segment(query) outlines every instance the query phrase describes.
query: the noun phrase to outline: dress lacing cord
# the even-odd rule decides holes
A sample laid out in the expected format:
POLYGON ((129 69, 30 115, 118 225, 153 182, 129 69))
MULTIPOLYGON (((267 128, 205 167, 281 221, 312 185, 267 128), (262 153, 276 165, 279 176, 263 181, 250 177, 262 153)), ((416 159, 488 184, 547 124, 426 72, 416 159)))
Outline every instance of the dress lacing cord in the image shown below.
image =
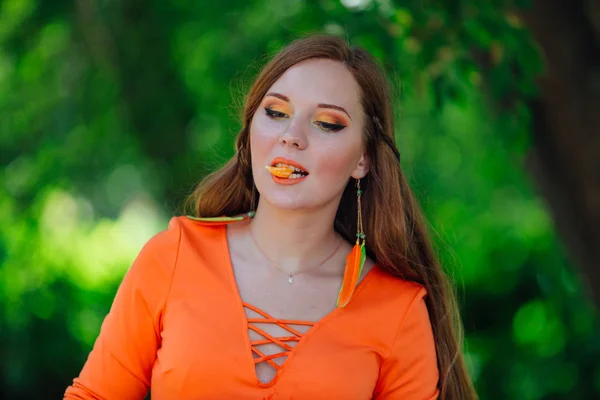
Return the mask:
POLYGON ((275 319, 265 312, 247 303, 243 303, 244 307, 250 309, 264 318, 248 318, 248 328, 264 337, 265 339, 251 341, 252 350, 258 357, 254 359, 255 365, 265 361, 277 371, 282 367, 272 360, 281 357, 288 356, 293 347, 288 344, 288 342, 298 342, 302 338, 303 334, 288 325, 315 326, 314 322, 294 320, 275 319), (255 325, 258 323, 263 324, 265 323, 274 324, 284 329, 294 336, 275 337, 264 331, 255 325), (285 351, 269 355, 265 355, 256 347, 262 345, 274 343, 285 351))

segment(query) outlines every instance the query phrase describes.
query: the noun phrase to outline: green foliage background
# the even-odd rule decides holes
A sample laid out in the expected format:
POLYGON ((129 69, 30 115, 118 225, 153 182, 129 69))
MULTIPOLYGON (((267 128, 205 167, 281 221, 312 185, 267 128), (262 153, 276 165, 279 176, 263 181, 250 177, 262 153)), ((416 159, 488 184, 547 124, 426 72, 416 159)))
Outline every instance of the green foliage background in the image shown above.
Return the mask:
POLYGON ((554 231, 553 223, 524 168, 529 136, 528 100, 536 95, 535 76, 543 70, 539 49, 515 12, 524 2, 495 1, 289 0, 232 0, 225 2, 178 0, 69 1, 0 0, 0 295, 0 388, 4 399, 58 398, 84 363, 121 278, 144 242, 165 225, 196 181, 233 154, 233 139, 239 127, 237 107, 249 82, 268 56, 299 35, 316 32, 338 34, 371 51, 386 68, 396 92, 399 127, 397 137, 404 167, 429 218, 445 266, 458 285, 466 333, 466 355, 481 399, 588 399, 600 397, 600 331, 597 316, 554 231))

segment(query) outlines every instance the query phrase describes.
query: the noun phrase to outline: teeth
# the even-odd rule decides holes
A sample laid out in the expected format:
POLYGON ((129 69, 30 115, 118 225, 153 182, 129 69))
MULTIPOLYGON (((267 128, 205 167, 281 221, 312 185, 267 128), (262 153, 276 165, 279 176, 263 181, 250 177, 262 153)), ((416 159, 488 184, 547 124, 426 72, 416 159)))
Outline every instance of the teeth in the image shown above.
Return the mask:
POLYGON ((289 168, 293 170, 294 172, 298 172, 299 173, 303 171, 297 167, 282 163, 278 163, 274 165, 276 166, 274 167, 281 168, 289 168))
POLYGON ((297 179, 302 177, 302 175, 298 174, 293 174, 291 175, 290 175, 289 179, 297 179))

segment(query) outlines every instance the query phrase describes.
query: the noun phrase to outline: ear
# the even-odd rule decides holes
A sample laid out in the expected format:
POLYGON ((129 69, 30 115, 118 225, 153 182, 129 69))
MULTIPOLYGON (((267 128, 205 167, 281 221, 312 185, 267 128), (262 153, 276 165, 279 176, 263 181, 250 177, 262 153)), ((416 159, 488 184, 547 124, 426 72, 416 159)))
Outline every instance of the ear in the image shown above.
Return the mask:
POLYGON ((370 165, 370 161, 368 156, 365 151, 361 157, 351 175, 354 179, 360 179, 364 178, 367 174, 369 170, 370 165))

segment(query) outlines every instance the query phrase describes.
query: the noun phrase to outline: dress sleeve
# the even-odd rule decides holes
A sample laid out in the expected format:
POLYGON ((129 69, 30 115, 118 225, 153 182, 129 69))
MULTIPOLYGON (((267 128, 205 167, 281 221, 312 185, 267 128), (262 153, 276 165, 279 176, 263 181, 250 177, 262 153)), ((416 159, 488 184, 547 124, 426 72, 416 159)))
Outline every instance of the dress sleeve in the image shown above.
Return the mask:
POLYGON ((152 370, 160 344, 161 318, 165 302, 171 285, 181 234, 177 219, 172 219, 167 230, 156 235, 146 243, 126 274, 117 292, 110 310, 102 325, 100 333, 90 354, 80 374, 66 390, 64 400, 102 399, 142 400, 149 390, 152 370))
POLYGON ((410 303, 405 316, 401 322, 396 337, 389 354, 383 363, 380 370, 380 376, 376 389, 374 399, 383 400, 410 399, 415 400, 432 400, 437 399, 439 394, 437 386, 439 377, 434 338, 427 308, 424 300, 426 293, 425 288, 421 288, 410 303))

